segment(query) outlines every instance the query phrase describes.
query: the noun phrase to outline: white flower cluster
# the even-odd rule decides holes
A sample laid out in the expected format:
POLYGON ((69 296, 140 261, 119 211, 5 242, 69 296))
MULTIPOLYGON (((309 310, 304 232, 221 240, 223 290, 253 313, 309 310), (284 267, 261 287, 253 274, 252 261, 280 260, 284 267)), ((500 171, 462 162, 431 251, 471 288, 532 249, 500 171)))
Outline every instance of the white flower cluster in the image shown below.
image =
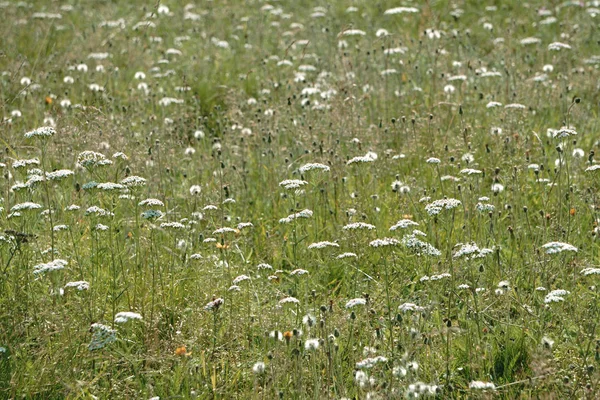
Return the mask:
POLYGON ((309 163, 300 167, 299 170, 300 173, 304 173, 308 171, 315 170, 319 170, 324 172, 328 172, 330 171, 330 167, 326 165, 318 163, 309 163))
POLYGON ((297 213, 289 215, 288 217, 283 218, 278 221, 282 224, 287 223, 291 223, 293 220, 301 218, 308 218, 312 217, 313 213, 310 209, 305 209, 297 213))
POLYGON ((46 126, 44 127, 40 127, 24 134, 25 139, 26 138, 33 138, 37 137, 44 138, 52 137, 56 132, 54 128, 52 127, 46 126))
POLYGON ((399 244, 401 242, 394 238, 384 238, 382 239, 376 239, 370 242, 368 246, 376 248, 382 247, 395 246, 399 244))
POLYGON ((307 184, 308 184, 308 182, 303 180, 295 179, 288 179, 286 180, 282 181, 278 184, 285 189, 296 189, 307 184))
POLYGON ((483 258, 487 255, 493 252, 493 250, 489 248, 484 248, 480 249, 475 243, 469 244, 457 244, 461 246, 459 250, 452 257, 456 259, 465 257, 464 258, 468 260, 483 258))
POLYGON ((35 266, 34 265, 34 269, 33 273, 37 275, 38 274, 40 274, 63 269, 68 265, 68 261, 61 259, 56 259, 52 261, 47 263, 42 263, 35 266))
POLYGON ((441 251, 436 248, 432 245, 417 238, 415 234, 411 234, 409 235, 405 235, 402 239, 402 244, 414 252, 418 255, 441 256, 441 251))
POLYGON ((335 247, 339 248, 340 247, 339 244, 332 242, 326 241, 323 241, 319 242, 313 243, 308 246, 308 249, 323 249, 329 247, 335 247))
POLYGON ((443 209, 450 210, 458 207, 462 204, 460 200, 450 198, 444 199, 437 200, 425 206, 425 209, 429 215, 438 215, 443 209))
POLYGON ((117 323, 125 323, 131 320, 142 320, 142 316, 138 313, 132 312, 120 312, 115 315, 115 319, 114 322, 117 323))
POLYGON ((570 292, 562 289, 557 289, 550 292, 545 296, 544 301, 545 304, 563 302, 564 300, 564 296, 565 296, 571 293, 570 292))
POLYGON ((394 231, 398 229, 405 229, 411 226, 418 226, 419 224, 409 219, 404 219, 400 220, 388 230, 393 231, 394 231))
POLYGON ((570 244, 562 242, 550 242, 545 244, 541 247, 545 249, 547 254, 553 254, 560 253, 564 251, 570 251, 577 252, 578 250, 576 247, 570 244))
POLYGON ((355 222, 357 223, 352 223, 344 226, 342 229, 345 230, 354 230, 363 229, 372 230, 377 228, 374 225, 362 222, 355 222))

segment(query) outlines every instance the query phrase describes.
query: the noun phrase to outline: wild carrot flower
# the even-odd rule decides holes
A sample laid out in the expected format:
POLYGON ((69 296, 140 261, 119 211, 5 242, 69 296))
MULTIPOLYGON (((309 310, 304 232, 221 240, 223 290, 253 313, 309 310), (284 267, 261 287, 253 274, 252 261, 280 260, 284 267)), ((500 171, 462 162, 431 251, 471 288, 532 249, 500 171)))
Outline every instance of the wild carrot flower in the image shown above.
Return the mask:
POLYGON ((356 298, 350 300, 346 303, 345 308, 354 308, 355 306, 364 305, 366 304, 366 299, 362 298, 356 298))
POLYGON ((47 263, 42 263, 35 266, 33 273, 37 275, 45 273, 64 269, 68 264, 67 260, 59 259, 54 260, 47 263))
POLYGON ((542 248, 545 249, 547 254, 553 254, 560 253, 564 251, 568 251, 577 252, 578 250, 576 247, 567 243, 561 242, 550 242, 543 245, 542 248))
POLYGON ((90 286, 89 282, 85 281, 74 281, 72 282, 68 282, 65 286, 65 288, 74 288, 79 291, 81 291, 88 290, 90 286))
POLYGON ((448 199, 443 199, 437 200, 425 206, 425 209, 429 215, 438 215, 443 209, 450 210, 458 207, 463 203, 459 200, 451 198, 446 198, 448 199))
POLYGON ((45 126, 46 127, 41 127, 34 130, 28 132, 24 134, 25 138, 48 138, 53 136, 56 132, 54 128, 53 127, 45 126))
POLYGON ((494 383, 490 382, 476 381, 471 381, 469 384, 469 389, 476 390, 488 390, 495 391, 496 387, 494 383))

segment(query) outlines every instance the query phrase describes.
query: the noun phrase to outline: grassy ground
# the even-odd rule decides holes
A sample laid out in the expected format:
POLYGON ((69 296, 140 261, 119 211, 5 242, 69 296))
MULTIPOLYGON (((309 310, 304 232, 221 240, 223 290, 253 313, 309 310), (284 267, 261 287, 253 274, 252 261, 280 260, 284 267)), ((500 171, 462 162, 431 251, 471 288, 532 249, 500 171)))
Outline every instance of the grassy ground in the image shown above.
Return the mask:
POLYGON ((93 1, 1 2, 0 36, 0 144, 0 398, 52 399, 67 398, 377 399, 400 398, 597 398, 600 356, 597 222, 600 168, 595 159, 598 143, 598 17, 600 5, 595 2, 443 1, 409 2, 207 1, 196 4, 93 1))

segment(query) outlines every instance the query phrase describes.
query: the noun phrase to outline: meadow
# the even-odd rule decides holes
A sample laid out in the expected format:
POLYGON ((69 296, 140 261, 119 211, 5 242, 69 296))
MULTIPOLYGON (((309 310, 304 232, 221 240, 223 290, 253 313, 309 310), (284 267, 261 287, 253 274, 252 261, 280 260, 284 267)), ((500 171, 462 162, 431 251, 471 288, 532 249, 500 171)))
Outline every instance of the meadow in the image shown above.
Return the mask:
POLYGON ((0 399, 515 399, 596 398, 600 396, 599 212, 600 165, 597 161, 600 75, 600 1, 481 1, 467 0, 283 1, 233 0, 177 2, 62 0, 0 1, 0 399))

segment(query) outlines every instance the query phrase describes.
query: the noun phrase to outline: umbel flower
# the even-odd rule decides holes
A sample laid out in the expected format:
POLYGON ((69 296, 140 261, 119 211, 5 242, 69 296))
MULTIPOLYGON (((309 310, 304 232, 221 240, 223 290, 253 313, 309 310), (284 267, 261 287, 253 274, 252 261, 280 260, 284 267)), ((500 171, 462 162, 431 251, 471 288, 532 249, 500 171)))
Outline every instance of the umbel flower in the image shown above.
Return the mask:
POLYGON ((53 136, 56 132, 54 128, 49 126, 43 126, 45 127, 40 127, 24 134, 25 139, 26 138, 48 138, 53 136))

